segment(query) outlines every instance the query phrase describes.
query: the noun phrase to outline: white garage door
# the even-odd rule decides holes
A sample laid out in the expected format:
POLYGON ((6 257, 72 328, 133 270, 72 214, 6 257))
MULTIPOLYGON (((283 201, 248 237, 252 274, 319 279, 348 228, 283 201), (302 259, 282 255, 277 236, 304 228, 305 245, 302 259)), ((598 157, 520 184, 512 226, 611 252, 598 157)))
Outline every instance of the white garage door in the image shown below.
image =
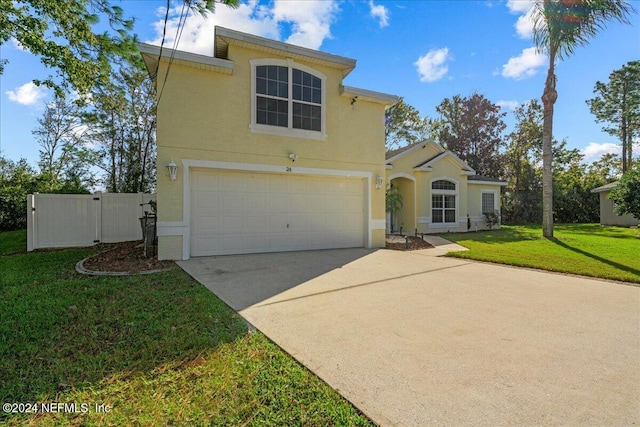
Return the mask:
POLYGON ((236 172, 195 169, 191 175, 191 256, 271 252, 316 249, 364 247, 365 185, 362 179, 236 172))

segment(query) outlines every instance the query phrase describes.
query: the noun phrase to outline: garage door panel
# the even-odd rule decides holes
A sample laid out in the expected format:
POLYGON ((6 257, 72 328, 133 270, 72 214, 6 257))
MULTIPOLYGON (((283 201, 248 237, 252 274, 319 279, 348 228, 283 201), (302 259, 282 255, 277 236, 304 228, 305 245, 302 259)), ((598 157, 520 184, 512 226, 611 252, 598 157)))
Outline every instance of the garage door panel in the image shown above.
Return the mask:
POLYGON ((287 230, 288 219, 286 215, 272 215, 274 214, 266 216, 267 225, 266 229, 269 232, 283 232, 287 230))
POLYGON ((268 176, 265 180, 267 187, 267 191, 271 193, 287 193, 287 181, 286 176, 282 175, 280 176, 268 176))
POLYGON ((334 177, 306 176, 251 173, 213 170, 197 170, 192 173, 191 204, 191 251, 193 256, 206 255, 231 254, 348 247, 361 247, 364 243, 364 188, 363 180, 334 177))
POLYGON ((243 204, 243 208, 242 212, 264 212, 267 208, 267 204, 266 195, 259 193, 250 193, 244 196, 243 204))
POLYGON ((221 191, 234 192, 241 192, 246 190, 247 180, 249 179, 246 175, 232 174, 225 174, 221 176, 222 178, 220 181, 222 185, 221 191))
POLYGON ((307 179, 303 177, 298 178, 290 179, 289 178, 287 189, 288 193, 307 193, 307 179))
POLYGON ((223 233, 227 234, 230 233, 241 233, 244 228, 244 220, 242 217, 234 216, 222 216, 222 226, 224 230, 223 233))
POLYGON ((192 200, 192 204, 194 211, 199 212, 217 212, 220 205, 219 199, 220 195, 213 193, 206 195, 199 194, 202 196, 195 200, 192 200))
POLYGON ((273 194, 269 194, 267 209, 271 213, 287 213, 287 198, 285 194, 273 194))
POLYGON ((242 212, 243 208, 243 195, 239 194, 225 193, 219 198, 220 200, 219 210, 222 212, 231 213, 242 212))
POLYGON ((261 232, 266 229, 267 229, 268 225, 267 221, 267 217, 263 216, 251 216, 247 217, 244 217, 244 227, 247 231, 252 232, 261 232))
POLYGON ((306 230, 307 228, 307 215, 290 215, 288 219, 289 219, 288 225, 292 232, 296 232, 300 230, 306 230))
POLYGON ((310 196, 303 194, 291 194, 287 199, 287 212, 294 213, 301 213, 308 212, 309 210, 308 200, 310 196))
POLYGON ((221 231, 224 227, 220 225, 220 217, 216 216, 211 216, 201 215, 194 218, 191 225, 192 225, 193 234, 198 235, 204 235, 212 233, 217 233, 221 231))

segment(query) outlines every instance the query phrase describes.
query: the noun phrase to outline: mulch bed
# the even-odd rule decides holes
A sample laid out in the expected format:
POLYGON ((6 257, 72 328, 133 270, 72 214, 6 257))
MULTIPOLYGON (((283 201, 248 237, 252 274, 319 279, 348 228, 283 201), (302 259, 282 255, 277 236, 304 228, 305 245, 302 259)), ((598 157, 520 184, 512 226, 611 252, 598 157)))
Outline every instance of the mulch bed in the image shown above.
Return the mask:
POLYGON ((138 273, 148 271, 169 269, 177 267, 175 262, 167 260, 159 261, 153 253, 153 248, 147 248, 148 257, 144 257, 144 249, 142 245, 142 241, 134 241, 109 244, 101 244, 94 247, 104 251, 85 260, 83 266, 87 270, 99 272, 119 272, 138 273))
MULTIPOLYGON (((127 273, 134 274, 149 271, 170 269, 178 266, 174 262, 167 260, 159 261, 153 252, 153 248, 147 248, 148 257, 144 256, 143 241, 132 241, 109 244, 100 244, 93 247, 102 251, 102 252, 86 259, 83 264, 84 269, 96 272, 127 273)), ((402 251, 432 248, 433 246, 423 240, 419 237, 409 236, 409 243, 408 248, 405 242, 399 243, 393 243, 387 242, 385 247, 389 249, 402 251)))
POLYGON ((407 236, 409 240, 408 245, 404 242, 400 243, 394 243, 386 242, 385 248, 388 249, 403 251, 409 251, 413 250, 433 248, 433 246, 425 241, 424 241, 419 237, 411 236, 407 236))

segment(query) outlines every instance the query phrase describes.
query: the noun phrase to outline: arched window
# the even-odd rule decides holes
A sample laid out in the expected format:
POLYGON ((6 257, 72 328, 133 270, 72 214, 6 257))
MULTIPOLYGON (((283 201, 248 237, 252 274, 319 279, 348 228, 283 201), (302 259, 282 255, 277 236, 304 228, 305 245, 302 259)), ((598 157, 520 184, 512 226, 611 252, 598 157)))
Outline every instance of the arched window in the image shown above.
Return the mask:
POLYGON ((253 81, 253 93, 252 130, 265 133, 282 134, 290 134, 296 136, 316 138, 323 138, 325 133, 325 76, 310 68, 291 61, 262 59, 252 61, 253 81))
POLYGON ((456 203, 457 192, 456 189, 456 183, 448 180, 440 179, 442 180, 436 180, 431 183, 432 192, 431 197, 432 207, 431 224, 452 224, 457 222, 456 203))
POLYGON ((456 190, 456 184, 453 182, 446 180, 437 180, 432 182, 432 187, 430 187, 434 190, 456 190))

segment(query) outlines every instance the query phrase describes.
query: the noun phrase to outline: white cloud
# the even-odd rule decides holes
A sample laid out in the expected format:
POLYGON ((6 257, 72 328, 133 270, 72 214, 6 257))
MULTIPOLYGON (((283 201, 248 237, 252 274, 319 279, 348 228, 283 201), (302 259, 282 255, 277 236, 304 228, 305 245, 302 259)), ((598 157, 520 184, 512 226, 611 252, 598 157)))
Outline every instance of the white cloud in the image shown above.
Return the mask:
POLYGON ((590 142, 588 146, 581 150, 581 152, 584 156, 583 163, 591 163, 598 160, 605 154, 609 153, 613 153, 621 155, 621 146, 617 144, 613 143, 602 143, 590 142))
MULTIPOLYGON (((259 4, 257 0, 251 0, 234 9, 218 5, 214 14, 209 14, 205 17, 191 13, 186 18, 177 49, 207 55, 213 55, 214 27, 219 26, 276 40, 281 40, 281 27, 288 25, 291 31, 285 42, 317 50, 324 40, 331 37, 330 28, 339 10, 336 0, 295 2, 280 0, 276 0, 268 6, 259 4)), ((177 33, 182 6, 176 6, 170 10, 166 31, 165 46, 173 48, 177 33)), ((161 43, 164 24, 164 17, 155 23, 156 38, 147 42, 157 45, 161 43)), ((163 8, 157 10, 164 12, 163 8)))
POLYGON ((33 82, 29 82, 13 90, 10 90, 5 92, 10 100, 18 103, 23 105, 30 106, 35 105, 42 99, 46 97, 47 93, 46 89, 36 86, 33 82))
POLYGON ((522 13, 526 13, 534 2, 533 0, 508 0, 506 3, 507 8, 513 13, 521 14, 522 13))
POLYGON ((381 5, 375 5, 373 0, 369 1, 370 12, 370 16, 379 20, 379 24, 380 28, 388 27, 389 23, 389 10, 385 6, 381 5))
POLYGON ((508 78, 512 78, 518 80, 532 76, 537 73, 537 69, 546 63, 546 55, 537 52, 536 47, 531 47, 523 50, 520 56, 510 58, 507 64, 503 65, 502 76, 508 78))
POLYGON ((512 13, 520 15, 517 20, 514 26, 518 35, 524 39, 530 39, 533 35, 533 16, 534 10, 532 7, 536 0, 508 0, 506 6, 512 13))
POLYGON ((283 0, 276 0, 271 11, 274 20, 277 24, 286 23, 291 24, 291 34, 285 41, 289 43, 313 49, 318 49, 322 44, 325 39, 331 37, 330 27, 339 11, 338 5, 336 1, 332 0, 325 1, 321 0, 310 0, 299 2, 295 2, 283 0))
POLYGON ((27 51, 27 50, 16 38, 12 37, 11 36, 10 40, 13 46, 18 50, 23 51, 27 51))
POLYGON ((433 82, 442 78, 449 71, 446 62, 452 59, 449 53, 449 49, 445 47, 440 49, 433 49, 423 56, 422 56, 414 63, 420 76, 420 82, 433 82))
POLYGON ((502 108, 507 109, 512 111, 516 109, 520 104, 520 102, 512 100, 501 100, 496 102, 496 105, 500 106, 502 108))

